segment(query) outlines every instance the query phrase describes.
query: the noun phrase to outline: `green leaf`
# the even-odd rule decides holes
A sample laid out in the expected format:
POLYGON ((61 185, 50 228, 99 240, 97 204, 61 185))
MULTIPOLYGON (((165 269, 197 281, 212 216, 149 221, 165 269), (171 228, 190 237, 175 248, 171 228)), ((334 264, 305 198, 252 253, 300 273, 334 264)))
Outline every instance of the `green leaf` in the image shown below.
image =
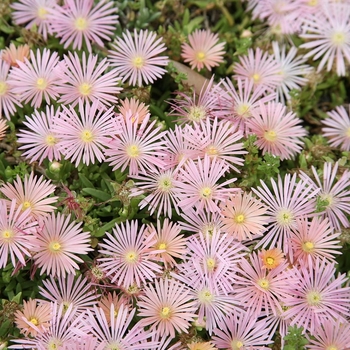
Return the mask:
POLYGON ((80 173, 79 172, 79 177, 83 185, 88 188, 94 188, 94 186, 90 180, 84 175, 80 173))
POLYGON ((92 196, 103 201, 108 201, 110 198, 111 200, 111 195, 108 193, 98 190, 97 190, 93 188, 83 188, 82 191, 84 193, 92 196))
POLYGON ((95 232, 92 232, 92 236, 97 237, 102 237, 105 233, 107 231, 114 227, 116 223, 119 223, 123 221, 123 218, 117 217, 119 218, 114 219, 100 228, 100 229, 95 232))

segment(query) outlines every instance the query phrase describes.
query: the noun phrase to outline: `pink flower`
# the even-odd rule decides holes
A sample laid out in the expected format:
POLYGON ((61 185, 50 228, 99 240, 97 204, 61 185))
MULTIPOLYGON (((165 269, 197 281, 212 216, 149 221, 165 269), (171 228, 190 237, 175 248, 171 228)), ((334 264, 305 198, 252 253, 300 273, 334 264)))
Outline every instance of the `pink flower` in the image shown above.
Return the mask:
POLYGON ((269 91, 274 92, 277 87, 281 83, 282 79, 280 72, 280 67, 278 63, 273 57, 266 52, 264 52, 258 47, 254 53, 253 49, 248 49, 248 56, 240 56, 240 63, 235 63, 234 68, 235 73, 234 78, 243 80, 248 79, 253 82, 255 87, 262 86, 269 91))
POLYGON ((134 33, 134 38, 127 29, 122 38, 121 37, 117 38, 115 45, 112 45, 113 49, 109 51, 109 59, 118 72, 123 78, 123 82, 129 80, 130 85, 135 85, 142 86, 142 83, 151 84, 163 75, 167 71, 162 67, 168 64, 168 56, 158 56, 166 49, 165 45, 161 42, 161 38, 156 39, 156 33, 141 30, 138 34, 135 28, 134 33))
POLYGON ((0 118, 4 114, 7 119, 10 120, 11 116, 15 114, 16 110, 15 105, 22 107, 21 103, 19 102, 19 98, 16 93, 14 93, 13 89, 13 85, 9 82, 8 75, 10 69, 10 65, 6 62, 0 59, 0 118))
POLYGON ((262 154, 269 153, 275 156, 279 156, 281 160, 290 159, 302 151, 303 141, 299 139, 307 135, 306 130, 300 125, 300 121, 293 112, 287 112, 285 106, 280 103, 270 102, 267 105, 260 103, 259 108, 253 110, 252 113, 253 117, 248 120, 246 124, 252 134, 257 134, 257 140, 254 144, 264 152, 262 154))
POLYGON ((177 197, 177 203, 182 210, 185 211, 192 207, 196 207, 199 211, 208 210, 212 212, 220 210, 218 205, 219 201, 223 201, 238 190, 237 188, 224 187, 233 183, 236 179, 232 178, 220 184, 219 181, 224 175, 228 169, 228 166, 226 165, 224 160, 210 159, 206 154, 203 160, 198 158, 197 163, 190 159, 185 163, 184 167, 179 169, 179 176, 175 183, 175 193, 177 197))
POLYGON ((350 151, 350 118, 348 114, 343 106, 339 106, 335 109, 327 113, 329 117, 321 121, 326 126, 322 128, 323 135, 328 138, 332 147, 336 147, 340 146, 341 151, 350 151))
POLYGON ((135 283, 139 287, 148 280, 154 279, 161 270, 160 266, 153 261, 156 260, 153 255, 158 253, 158 250, 151 250, 156 241, 155 237, 156 231, 146 234, 146 229, 144 225, 139 229, 137 221, 126 221, 125 225, 122 223, 113 229, 113 235, 107 232, 106 237, 100 245, 99 253, 106 256, 97 260, 101 263, 99 266, 106 275, 110 277, 112 283, 116 282, 117 285, 127 288, 135 283))
POLYGON ((54 119, 54 123, 53 130, 55 134, 60 135, 61 139, 57 146, 60 151, 65 157, 78 166, 81 160, 84 164, 89 165, 90 163, 94 164, 96 159, 100 162, 105 160, 104 151, 111 140, 110 136, 116 133, 115 125, 112 122, 112 117, 114 114, 112 107, 107 112, 99 108, 99 101, 95 100, 92 104, 86 103, 84 104, 82 100, 79 100, 79 115, 71 105, 69 109, 63 105, 63 112, 59 113, 59 116, 54 119))
POLYGON ((39 178, 32 172, 28 178, 27 174, 24 179, 24 185, 18 174, 16 180, 14 181, 14 185, 10 184, 3 184, 0 188, 1 193, 11 200, 16 198, 16 207, 22 206, 22 211, 29 209, 31 215, 35 218, 42 217, 55 210, 55 207, 50 204, 56 203, 58 197, 49 197, 55 190, 55 186, 50 183, 50 180, 44 180, 43 175, 39 178))
POLYGON ((145 174, 148 171, 154 171, 157 167, 164 168, 165 162, 160 158, 166 154, 163 152, 165 142, 163 139, 165 132, 160 132, 160 127, 154 128, 156 120, 152 121, 148 126, 149 116, 144 119, 143 124, 133 123, 131 119, 126 120, 122 119, 121 124, 120 135, 114 136, 113 140, 109 143, 108 147, 105 152, 106 160, 113 167, 113 171, 119 168, 122 172, 129 166, 129 176, 138 175, 140 171, 145 174))
POLYGON ((57 146, 60 140, 61 136, 53 131, 53 123, 59 112, 59 108, 55 113, 53 106, 46 106, 46 113, 35 110, 31 117, 26 116, 26 121, 22 122, 29 130, 20 129, 18 135, 18 143, 23 144, 18 148, 25 151, 21 156, 28 158, 32 162, 38 161, 40 165, 46 157, 51 162, 54 160, 59 161, 61 158, 61 154, 57 146))
POLYGON ((290 291, 285 297, 283 301, 287 309, 283 314, 284 317, 291 319, 291 326, 295 325, 298 327, 304 327, 304 331, 309 331, 311 335, 315 335, 315 331, 325 322, 331 322, 336 323, 337 321, 346 322, 346 317, 350 316, 350 287, 341 287, 348 279, 345 274, 339 275, 335 279, 335 263, 328 263, 326 259, 317 259, 315 262, 309 261, 305 266, 301 265, 298 269, 294 268, 294 272, 300 281, 289 285, 290 291))
POLYGON ((192 69, 196 68, 200 70, 205 67, 211 72, 211 68, 217 66, 224 61, 223 58, 225 51, 223 50, 225 43, 218 43, 219 38, 217 34, 213 34, 210 30, 198 30, 198 29, 188 36, 189 45, 186 43, 182 44, 182 51, 181 55, 184 59, 185 62, 189 62, 192 69))
POLYGON ((1 118, 0 116, 0 141, 3 140, 6 134, 6 130, 8 127, 6 120, 1 118))
POLYGON ((328 219, 321 220, 321 217, 314 217, 310 224, 306 219, 298 219, 296 228, 292 229, 291 241, 295 262, 301 262, 305 264, 310 260, 315 263, 317 258, 325 258, 331 262, 335 261, 335 254, 341 254, 340 250, 341 246, 337 244, 340 241, 335 239, 341 234, 339 233, 333 233, 333 230, 328 219))
POLYGON ((148 118, 149 112, 149 107, 142 102, 132 97, 131 99, 125 98, 125 100, 121 101, 120 102, 121 106, 119 106, 119 113, 122 115, 125 120, 128 119, 132 119, 133 122, 140 123, 144 120, 147 115, 148 118))
POLYGON ((47 104, 51 104, 51 99, 55 101, 57 99, 58 93, 56 89, 57 78, 54 67, 55 68, 59 59, 57 51, 52 53, 48 49, 44 49, 42 55, 38 48, 36 54, 32 50, 30 53, 30 62, 26 57, 24 63, 17 60, 18 67, 12 67, 9 77, 9 83, 13 86, 12 90, 15 94, 19 94, 21 100, 26 104, 31 101, 31 106, 37 108, 41 106, 43 98, 47 104))
POLYGON ((89 52, 92 52, 91 44, 93 42, 102 47, 104 46, 103 40, 109 41, 117 23, 118 15, 114 15, 116 8, 113 8, 113 2, 106 2, 106 0, 101 0, 95 6, 93 0, 65 0, 65 6, 55 6, 54 10, 50 12, 49 18, 51 26, 53 32, 57 33, 57 37, 61 38, 60 44, 64 44, 64 49, 68 48, 71 43, 74 50, 75 49, 81 50, 83 46, 83 39, 89 52))
POLYGON ((324 163, 323 176, 323 181, 321 181, 320 177, 317 173, 316 169, 312 166, 312 171, 316 182, 312 180, 309 176, 302 172, 300 176, 306 182, 315 190, 319 190, 319 198, 323 217, 328 217, 335 229, 340 230, 342 224, 345 228, 350 226, 350 223, 346 215, 350 212, 350 192, 349 188, 350 182, 350 170, 345 170, 339 179, 336 178, 339 164, 337 161, 332 170, 332 163, 324 163))
POLYGON ((58 277, 63 276, 67 273, 75 274, 76 270, 80 270, 77 262, 82 263, 83 261, 77 254, 86 254, 93 249, 90 246, 90 236, 89 232, 83 232, 80 227, 82 223, 76 224, 70 221, 70 215, 66 217, 58 213, 56 217, 53 213, 41 222, 42 229, 38 231, 37 235, 38 243, 32 250, 37 253, 34 256, 35 265, 41 268, 41 274, 45 273, 58 277))
POLYGON ((47 40, 47 34, 52 34, 49 24, 48 15, 53 8, 56 4, 58 0, 21 0, 18 2, 14 2, 11 6, 13 10, 14 10, 12 14, 15 24, 20 25, 26 24, 25 29, 31 30, 35 25, 37 28, 37 32, 43 36, 44 40, 47 40))
POLYGON ((32 220, 29 209, 23 212, 21 206, 16 209, 16 200, 13 199, 8 205, 4 200, 0 200, 0 268, 5 268, 9 257, 10 256, 13 267, 16 267, 16 259, 24 266, 26 265, 25 257, 31 257, 31 253, 32 249, 36 243, 36 240, 34 234, 37 228, 37 222, 32 220))
POLYGON ((5 61, 11 66, 13 66, 18 67, 17 60, 24 62, 24 58, 29 58, 30 50, 29 46, 27 44, 15 46, 13 43, 10 43, 9 47, 6 48, 0 52, 0 58, 4 61, 5 61))
POLYGON ((109 65, 106 58, 97 64, 98 56, 89 54, 87 58, 85 52, 82 53, 82 60, 80 60, 78 54, 74 51, 74 55, 69 51, 68 56, 64 56, 64 60, 59 63, 56 69, 56 73, 59 79, 58 82, 57 90, 61 95, 59 102, 66 104, 70 104, 74 107, 81 98, 85 102, 98 100, 102 105, 109 106, 112 104, 116 104, 118 99, 115 95, 123 89, 118 86, 119 79, 118 72, 114 69, 108 71, 109 65))
POLYGON ((154 281, 154 285, 149 285, 144 288, 144 294, 140 295, 140 299, 138 303, 139 308, 139 312, 138 316, 143 317, 139 322, 140 327, 144 327, 151 326, 149 330, 156 330, 158 335, 175 337, 175 331, 187 333, 187 330, 196 316, 194 312, 196 311, 195 301, 191 301, 190 291, 185 285, 173 279, 164 278, 166 279, 157 279, 154 281))
POLYGON ((305 55, 305 58, 313 57, 313 61, 322 57, 318 67, 318 73, 327 63, 327 71, 330 71, 335 59, 336 63, 336 71, 339 77, 346 75, 346 61, 350 64, 350 8, 349 4, 329 3, 325 5, 309 19, 304 19, 305 27, 305 32, 300 35, 303 38, 308 39, 308 41, 299 47, 312 50, 305 55))

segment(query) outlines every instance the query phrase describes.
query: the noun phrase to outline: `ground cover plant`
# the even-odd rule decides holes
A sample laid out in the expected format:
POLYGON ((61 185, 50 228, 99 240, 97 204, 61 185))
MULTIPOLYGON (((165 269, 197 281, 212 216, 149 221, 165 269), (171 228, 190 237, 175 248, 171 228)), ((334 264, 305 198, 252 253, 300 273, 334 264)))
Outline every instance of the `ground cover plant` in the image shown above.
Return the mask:
POLYGON ((316 0, 117 1, 101 0, 1 0, 0 15, 0 349, 97 350, 148 350, 281 349, 344 350, 350 348, 350 118, 349 113, 350 1, 316 0))

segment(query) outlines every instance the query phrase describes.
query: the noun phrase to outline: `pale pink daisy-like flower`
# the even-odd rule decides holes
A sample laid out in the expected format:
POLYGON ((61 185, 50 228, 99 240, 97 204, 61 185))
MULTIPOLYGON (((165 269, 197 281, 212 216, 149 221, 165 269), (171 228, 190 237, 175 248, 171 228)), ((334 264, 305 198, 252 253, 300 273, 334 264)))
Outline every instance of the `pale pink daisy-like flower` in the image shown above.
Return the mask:
POLYGON ((151 249, 156 243, 155 231, 146 233, 146 228, 144 224, 139 230, 137 221, 126 221, 126 223, 116 224, 112 234, 106 232, 106 237, 100 245, 99 253, 105 256, 98 259, 100 269, 107 274, 105 276, 110 276, 111 282, 123 287, 127 288, 131 286, 135 283, 139 287, 148 280, 154 279, 157 273, 161 272, 161 267, 153 261, 156 260, 153 256, 161 251, 151 249))
POLYGON ((236 312, 230 315, 228 315, 221 321, 219 321, 219 326, 214 330, 214 334, 212 340, 216 347, 220 349, 230 349, 234 350, 251 349, 267 350, 271 348, 263 346, 273 343, 272 338, 271 329, 265 319, 257 320, 257 318, 253 316, 251 312, 242 310, 241 312, 236 312))
POLYGON ((110 321, 111 317, 112 317, 116 318, 120 309, 122 304, 130 313, 131 309, 131 305, 128 301, 128 300, 123 294, 117 295, 116 291, 113 291, 113 293, 107 293, 107 295, 103 295, 100 299, 98 303, 98 307, 102 309, 106 316, 107 321, 110 326, 110 321), (114 314, 111 314, 111 307, 112 303, 114 307, 114 314))
POLYGON ((165 142, 163 138, 165 132, 160 132, 160 127, 155 128, 156 120, 152 121, 149 125, 149 116, 144 119, 143 124, 133 123, 131 119, 125 120, 124 119, 120 120, 120 134, 113 137, 113 140, 109 144, 107 149, 105 150, 106 160, 113 167, 113 171, 119 168, 122 172, 129 166, 129 176, 138 175, 140 171, 145 174, 148 171, 154 171, 157 167, 164 168, 165 163, 160 157, 165 156, 164 148, 165 142))
POLYGON ((265 216, 267 208, 261 201, 253 197, 251 193, 242 192, 234 195, 221 204, 221 211, 223 227, 222 230, 228 233, 234 237, 239 241, 251 240, 262 235, 266 228, 265 226, 269 220, 268 216, 265 216))
POLYGON ((18 67, 17 60, 24 62, 25 58, 29 59, 30 49, 30 48, 27 44, 15 46, 12 42, 9 46, 0 52, 0 58, 4 61, 5 61, 11 66, 13 66, 18 67))
POLYGON ((31 215, 35 218, 42 217, 55 210, 57 208, 50 204, 56 203, 58 197, 55 196, 51 197, 47 197, 54 193, 56 187, 50 183, 50 180, 44 180, 43 175, 39 178, 31 172, 30 176, 26 175, 23 184, 21 179, 18 174, 13 185, 8 183, 4 184, 0 187, 0 192, 10 200, 16 199, 16 207, 22 206, 22 211, 29 209, 31 215))
POLYGON ((28 337, 28 335, 35 337, 39 331, 36 330, 45 331, 50 325, 50 321, 52 317, 51 310, 51 305, 48 303, 44 303, 36 299, 30 299, 27 302, 23 299, 23 309, 16 311, 15 316, 15 321, 18 328, 20 329, 21 333, 28 337))
POLYGON ((159 253, 154 256, 154 258, 164 263, 165 268, 168 269, 171 267, 176 265, 176 262, 174 258, 181 258, 186 251, 186 245, 187 241, 184 235, 180 235, 181 230, 181 226, 178 224, 170 221, 166 218, 162 224, 158 219, 157 222, 157 229, 155 230, 154 226, 151 223, 149 228, 150 232, 156 231, 155 241, 153 248, 161 253, 159 253))
POLYGON ((182 51, 181 55, 185 62, 189 62, 192 69, 196 68, 200 70, 205 67, 211 72, 212 67, 217 66, 224 61, 223 56, 225 53, 224 47, 226 43, 218 43, 219 39, 218 34, 214 34, 209 30, 198 30, 198 29, 188 36, 189 45, 186 43, 182 44, 182 51))
POLYGON ((325 125, 322 129, 323 135, 329 139, 329 142, 332 147, 339 147, 343 151, 350 151, 350 117, 343 106, 339 106, 334 110, 328 112, 328 117, 321 122, 325 125))
POLYGON ((251 188, 255 195, 267 205, 270 225, 267 228, 267 233, 259 242, 256 247, 262 246, 264 248, 269 245, 282 249, 284 253, 288 253, 291 249, 290 237, 292 228, 296 226, 296 219, 302 217, 309 217, 313 215, 316 200, 315 197, 320 189, 314 189, 309 186, 303 181, 296 182, 297 178, 295 173, 291 178, 291 174, 286 174, 283 180, 279 175, 277 182, 271 177, 272 192, 262 179, 261 182, 262 187, 251 188))
POLYGON ((92 309, 94 305, 97 305, 100 296, 93 288, 92 284, 85 278, 83 278, 81 274, 76 280, 74 274, 70 274, 66 275, 62 275, 56 280, 52 275, 49 279, 43 280, 43 287, 39 285, 40 294, 47 300, 51 302, 57 302, 59 307, 63 303, 65 311, 72 305, 72 307, 76 316, 82 313, 85 313, 87 309, 92 309))
POLYGON ((34 26, 37 28, 37 32, 43 36, 44 40, 48 40, 47 39, 48 34, 52 34, 50 27, 50 22, 48 19, 48 15, 49 13, 57 3, 57 0, 19 0, 19 2, 14 2, 11 6, 14 11, 12 13, 13 19, 15 24, 20 25, 26 24, 25 28, 31 30, 34 26))
POLYGON ((270 93, 265 96, 266 89, 262 86, 258 86, 254 87, 253 81, 249 79, 238 79, 237 81, 238 89, 235 88, 232 82, 228 77, 226 80, 222 80, 222 87, 224 91, 223 98, 224 99, 223 106, 227 112, 227 118, 240 130, 246 135, 248 132, 246 125, 246 121, 253 115, 251 111, 259 106, 259 102, 264 103, 274 100, 276 95, 274 93, 270 93))
POLYGON ((259 108, 252 110, 252 118, 249 119, 246 124, 252 134, 257 135, 257 140, 254 144, 260 149, 262 150, 263 154, 268 153, 275 156, 279 156, 281 160, 293 158, 296 154, 301 153, 303 142, 301 138, 307 135, 307 131, 303 127, 300 122, 295 113, 291 112, 287 112, 286 108, 282 103, 268 102, 267 105, 260 103, 259 108))
POLYGON ((260 257, 254 251, 249 257, 249 261, 245 258, 241 259, 236 269, 237 273, 235 279, 234 288, 235 298, 240 301, 241 305, 249 308, 256 318, 263 315, 267 316, 271 314, 276 315, 282 311, 279 301, 284 300, 285 296, 289 291, 289 285, 299 282, 292 271, 288 270, 289 262, 285 261, 273 269, 269 269, 263 268, 260 257))
POLYGON ((125 98, 125 100, 121 101, 120 100, 119 112, 123 117, 125 119, 129 119, 131 118, 133 122, 140 123, 149 115, 149 107, 145 105, 146 104, 132 97, 131 99, 125 98))
POLYGON ((328 217, 335 229, 340 230, 342 226, 346 228, 350 226, 350 223, 346 215, 350 212, 350 192, 349 188, 350 184, 350 170, 345 170, 338 180, 337 175, 339 164, 337 161, 333 166, 332 163, 324 163, 323 176, 322 181, 314 166, 311 167, 316 182, 312 180, 309 176, 302 172, 301 173, 300 177, 311 186, 315 190, 320 190, 319 194, 319 199, 324 210, 320 213, 325 217, 328 217))
POLYGON ((237 179, 233 178, 219 184, 219 181, 229 169, 224 160, 211 159, 209 156, 205 155, 203 160, 198 158, 196 162, 190 159, 184 164, 184 167, 179 169, 179 177, 175 181, 175 186, 174 190, 177 198, 177 203, 184 212, 192 207, 196 207, 199 211, 206 210, 213 212, 219 211, 220 209, 218 203, 224 200, 239 190, 237 188, 225 187, 232 183, 237 179))
POLYGON ((296 47, 292 46, 286 54, 286 45, 281 46, 278 42, 272 42, 273 49, 273 53, 275 60, 279 63, 280 67, 280 73, 282 77, 281 83, 277 87, 277 96, 276 100, 280 102, 285 103, 285 101, 290 99, 289 91, 293 89, 300 90, 300 87, 308 82, 308 78, 302 77, 312 72, 313 68, 311 66, 304 64, 307 58, 296 57, 297 51, 296 47))
POLYGON ((57 145, 58 149, 63 155, 77 166, 78 166, 81 160, 85 165, 94 164, 96 160, 100 162, 105 160, 104 151, 112 139, 110 135, 115 134, 115 126, 112 122, 112 118, 114 114, 112 106, 107 112, 99 108, 99 101, 95 100, 91 105, 79 99, 79 115, 71 105, 69 109, 63 105, 63 110, 54 120, 53 130, 55 134, 60 135, 60 141, 57 145))
POLYGON ((140 210, 147 207, 151 216, 156 210, 158 218, 162 214, 171 218, 173 209, 178 213, 179 211, 175 203, 174 181, 177 177, 178 169, 159 170, 158 168, 151 172, 149 171, 145 174, 136 176, 136 175, 130 176, 134 179, 139 180, 135 182, 135 187, 130 195, 131 197, 143 194, 146 196, 139 203, 140 210))
POLYGON ((117 24, 118 15, 115 15, 116 10, 113 6, 113 2, 102 0, 95 4, 93 0, 64 0, 64 6, 56 6, 50 13, 49 19, 52 31, 61 39, 60 43, 64 45, 64 49, 68 48, 71 43, 73 49, 81 50, 84 42, 89 52, 92 52, 91 43, 95 43, 99 46, 104 47, 103 40, 110 41, 117 24))
POLYGON ((312 57, 316 60, 322 57, 317 70, 319 73, 327 64, 327 71, 331 71, 334 61, 336 62, 336 71, 338 76, 344 76, 346 73, 346 61, 350 63, 350 4, 328 3, 322 7, 322 11, 317 12, 309 19, 304 19, 305 27, 305 32, 299 36, 309 41, 299 47, 312 50, 305 55, 305 58, 312 57))
POLYGON ((83 232, 81 228, 81 223, 77 224, 70 221, 70 215, 66 217, 58 212, 56 217, 53 213, 41 222, 41 228, 36 235, 38 240, 37 245, 33 248, 34 256, 34 261, 37 266, 41 268, 41 274, 46 273, 56 277, 64 276, 66 273, 75 274, 76 270, 79 270, 79 265, 76 263, 82 263, 83 261, 77 254, 86 254, 92 250, 90 243, 90 236, 89 232, 83 232))
POLYGON ((298 219, 296 228, 292 228, 291 241, 294 259, 294 263, 302 261, 302 263, 307 263, 308 259, 311 259, 314 264, 317 258, 325 258, 331 262, 335 261, 335 254, 341 254, 340 249, 339 240, 335 240, 339 237, 340 233, 333 233, 333 227, 330 226, 330 222, 327 218, 323 220, 319 217, 314 217, 310 223, 305 219, 298 219))
POLYGON ((20 103, 18 95, 13 91, 13 85, 9 81, 8 77, 10 69, 10 65, 4 60, 0 59, 0 118, 5 114, 6 119, 10 120, 11 116, 15 114, 16 110, 15 105, 22 107, 21 103, 20 103))
POLYGON ((287 309, 283 314, 284 317, 291 319, 291 324, 300 327, 314 335, 316 330, 326 321, 335 323, 338 321, 347 322, 345 318, 350 316, 350 287, 342 286, 348 279, 345 274, 339 275, 335 278, 335 263, 330 263, 325 259, 317 259, 314 263, 310 261, 306 264, 293 269, 299 281, 288 285, 290 290, 285 296, 283 301, 287 309))
POLYGON ((0 118, 0 141, 3 140, 6 134, 6 130, 8 127, 7 123, 5 119, 0 118))
POLYGON ((16 266, 16 259, 24 266, 26 266, 25 257, 31 257, 31 253, 33 246, 37 243, 34 235, 37 228, 37 222, 33 222, 29 210, 22 212, 21 207, 16 208, 16 201, 12 200, 8 205, 4 200, 0 200, 0 268, 6 267, 9 255, 13 266, 16 266))
POLYGON ((350 340, 350 323, 339 320, 338 319, 335 323, 329 320, 325 320, 320 327, 318 327, 312 337, 307 335, 307 339, 310 341, 306 348, 312 350, 344 350, 349 348, 350 340))
POLYGON ((61 158, 61 154, 56 144, 60 141, 61 136, 53 131, 53 122, 60 110, 55 111, 53 106, 46 106, 46 112, 35 110, 31 117, 27 116, 25 121, 23 123, 29 130, 20 129, 17 135, 18 139, 18 143, 22 144, 18 149, 26 151, 21 155, 33 162, 38 161, 40 165, 46 157, 51 162, 54 160, 59 161, 61 158))
POLYGON ((60 102, 66 104, 70 104, 74 107, 81 98, 85 102, 98 100, 103 105, 109 106, 112 104, 116 104, 118 99, 115 95, 119 93, 122 89, 118 85, 120 78, 116 69, 108 70, 109 64, 106 58, 98 63, 98 55, 89 54, 86 58, 85 52, 83 52, 81 60, 76 52, 73 53, 69 52, 68 56, 64 55, 64 60, 57 65, 56 72, 58 77, 57 92, 61 94, 60 102))
POLYGON ((161 38, 156 39, 156 33, 142 30, 138 33, 135 28, 133 37, 127 29, 118 39, 113 46, 112 44, 113 50, 109 50, 109 59, 112 65, 116 67, 117 72, 123 77, 123 81, 124 83, 127 79, 131 85, 135 85, 142 86, 143 82, 146 84, 151 84, 163 75, 166 71, 163 67, 168 64, 168 56, 160 56, 160 53, 166 50, 166 48, 161 38))
POLYGON ((248 49, 248 56, 240 56, 240 63, 235 63, 234 68, 234 78, 243 80, 248 79, 254 83, 254 87, 261 86, 269 91, 274 92, 277 87, 282 82, 282 77, 280 73, 280 67, 278 63, 273 56, 268 54, 267 52, 263 52, 259 47, 255 51, 252 49, 248 49))
POLYGON ((31 60, 25 59, 25 63, 17 61, 18 67, 13 67, 9 76, 9 83, 13 86, 12 90, 15 94, 19 94, 21 100, 26 104, 31 102, 31 106, 37 108, 41 106, 43 99, 47 104, 51 104, 51 99, 55 101, 57 99, 58 93, 56 89, 57 80, 57 76, 55 72, 55 68, 59 59, 57 51, 52 53, 48 49, 44 49, 42 53, 37 48, 37 52, 31 51, 30 56, 31 60))
POLYGON ((191 300, 190 290, 184 284, 172 279, 164 278, 166 279, 155 280, 154 285, 147 285, 144 289, 144 294, 140 296, 140 300, 138 301, 139 311, 138 317, 139 316, 143 318, 139 321, 141 327, 151 326, 149 330, 156 330, 159 335, 166 336, 175 337, 175 331, 187 333, 187 329, 190 327, 190 323, 195 319, 196 304, 195 301, 191 300))

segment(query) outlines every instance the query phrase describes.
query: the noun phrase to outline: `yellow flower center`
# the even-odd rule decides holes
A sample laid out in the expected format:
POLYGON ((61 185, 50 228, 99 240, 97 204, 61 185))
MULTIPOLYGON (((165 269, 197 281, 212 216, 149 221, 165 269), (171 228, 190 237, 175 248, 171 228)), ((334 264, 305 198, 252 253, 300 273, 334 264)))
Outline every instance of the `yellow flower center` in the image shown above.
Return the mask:
POLYGON ((140 155, 140 151, 138 146, 134 144, 129 146, 128 146, 126 150, 128 156, 132 158, 135 158, 139 156, 140 155))
POLYGON ((259 279, 258 282, 257 282, 260 287, 266 290, 270 289, 269 288, 269 281, 265 278, 261 278, 263 279, 259 279))
POLYGON ((167 246, 166 245, 165 243, 161 243, 158 245, 158 249, 161 250, 165 250, 167 246))
POLYGON ((86 96, 90 95, 92 87, 92 85, 87 83, 82 83, 79 87, 79 91, 81 95, 86 96))
POLYGON ((132 59, 133 66, 138 69, 140 69, 144 67, 144 60, 141 56, 137 56, 132 59))
POLYGON ((341 350, 335 345, 331 345, 327 347, 326 350, 341 350))
POLYGON ((239 224, 244 223, 245 219, 245 216, 242 214, 237 214, 239 215, 235 215, 234 220, 235 223, 239 224))
POLYGON ((241 104, 237 106, 235 111, 237 115, 241 116, 239 117, 247 118, 251 115, 250 112, 250 106, 247 104, 241 104))
POLYGON ((318 2, 318 0, 309 0, 308 3, 309 6, 317 6, 318 2))
POLYGON ((306 242, 304 242, 302 246, 302 248, 305 252, 310 253, 314 250, 314 244, 312 242, 308 241, 306 242))
POLYGON ((206 260, 206 264, 209 271, 213 271, 216 266, 216 262, 214 258, 209 258, 206 260))
POLYGON ((48 12, 46 8, 42 7, 39 7, 37 13, 37 17, 38 17, 43 20, 45 20, 47 17, 48 12))
POLYGON ((243 342, 239 341, 232 341, 231 344, 231 349, 234 350, 238 350, 242 349, 243 345, 244 346, 243 342))
POLYGON ((208 147, 206 151, 206 153, 210 156, 215 156, 219 154, 219 152, 217 148, 218 147, 216 147, 213 145, 212 145, 208 147))
POLYGON ((46 349, 51 350, 56 350, 60 348, 63 344, 59 339, 52 339, 48 344, 48 348, 46 349))
POLYGON ((196 55, 196 57, 197 61, 202 62, 204 62, 206 57, 205 53, 203 51, 199 51, 196 55))
POLYGON ((43 78, 38 78, 36 84, 37 88, 40 90, 45 90, 47 86, 47 81, 43 78))
POLYGON ((277 215, 276 219, 277 219, 278 224, 279 224, 282 226, 289 226, 293 221, 294 217, 291 211, 287 209, 282 209, 277 215))
POLYGON ((202 303, 207 304, 212 302, 214 298, 213 294, 207 289, 205 289, 199 293, 199 301, 202 303))
POLYGON ((173 187, 172 184, 171 178, 167 176, 168 177, 160 178, 158 184, 158 189, 162 191, 163 192, 169 192, 169 190, 173 187))
POLYGON ((126 262, 130 264, 134 264, 138 259, 138 255, 137 252, 133 251, 130 251, 125 254, 125 258, 126 262))
POLYGON ((188 118, 190 121, 194 121, 197 122, 205 118, 206 117, 206 113, 204 108, 199 106, 192 106, 189 111, 188 114, 188 118))
POLYGON ((331 40, 334 45, 339 46, 343 46, 343 45, 346 41, 346 37, 344 33, 342 32, 335 32, 332 36, 331 40))
POLYGON ((167 319, 170 318, 171 315, 171 311, 169 307, 163 307, 160 313, 161 318, 167 319))
POLYGON ((312 292, 308 292, 306 297, 307 301, 310 306, 318 306, 321 302, 322 298, 320 293, 315 291, 310 291, 312 292))
POLYGON ((330 208, 334 202, 334 199, 332 195, 328 194, 321 194, 320 197, 322 201, 326 201, 329 203, 325 206, 328 208, 330 208))
POLYGON ((94 138, 92 132, 89 130, 83 130, 81 134, 81 138, 83 142, 88 143, 92 142, 94 138))
POLYGON ((253 74, 252 78, 254 82, 255 83, 259 83, 261 79, 261 77, 258 73, 254 73, 256 74, 253 74))
MULTIPOLYGON (((350 127, 346 129, 345 136, 349 138, 350 138, 350 127)), ((1 94, 1 89, 0 91, 0 96, 1 94)))
POLYGON ((211 196, 212 192, 212 191, 210 187, 205 187, 201 189, 200 194, 202 197, 203 198, 207 199, 208 198, 211 196))
POLYGON ((267 257, 266 260, 267 265, 274 265, 275 261, 275 259, 271 257, 267 257))
POLYGON ((70 302, 64 301, 63 304, 63 311, 64 313, 67 312, 67 311, 69 308, 71 304, 70 302))
POLYGON ((54 146, 57 142, 56 136, 55 138, 53 135, 47 135, 45 139, 45 143, 49 146, 54 146))
POLYGON ((6 82, 0 82, 0 96, 2 96, 6 94, 8 88, 6 82))
POLYGON ((24 201, 22 207, 23 210, 25 210, 29 208, 31 208, 32 205, 31 204, 29 201, 24 201))
POLYGON ((40 323, 39 322, 37 318, 33 317, 29 320, 29 321, 36 326, 40 323))
POLYGON ((78 17, 77 19, 76 17, 75 23, 74 21, 75 27, 76 29, 80 31, 84 31, 87 28, 88 24, 87 20, 86 19, 82 17, 78 17))
POLYGON ((14 232, 12 230, 8 229, 7 229, 3 231, 2 232, 2 236, 3 240, 8 241, 8 243, 13 236, 14 236, 14 232))
POLYGON ((61 249, 61 244, 58 242, 51 242, 49 246, 49 250, 53 253, 59 252, 61 249))
POLYGON ((264 136, 265 140, 269 141, 270 142, 275 142, 277 138, 277 135, 275 131, 274 130, 264 131, 264 136))

